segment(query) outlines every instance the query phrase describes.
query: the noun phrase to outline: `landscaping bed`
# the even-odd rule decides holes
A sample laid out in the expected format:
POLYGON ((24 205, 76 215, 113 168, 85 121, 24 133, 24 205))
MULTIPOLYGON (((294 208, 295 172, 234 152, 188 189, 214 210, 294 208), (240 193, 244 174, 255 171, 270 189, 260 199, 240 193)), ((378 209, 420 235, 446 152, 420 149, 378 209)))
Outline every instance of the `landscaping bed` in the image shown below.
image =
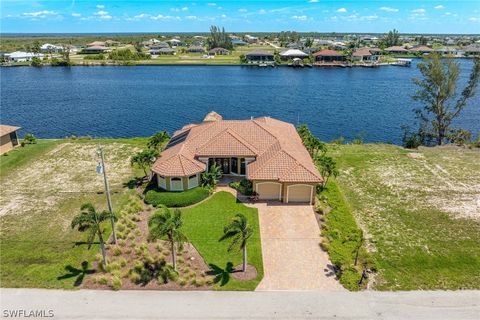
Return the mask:
POLYGON ((168 207, 184 207, 192 205, 199 202, 203 200, 209 196, 209 191, 202 187, 198 187, 180 192, 171 192, 159 189, 146 188, 145 197, 145 202, 152 205, 156 207, 160 205, 164 205, 168 207))

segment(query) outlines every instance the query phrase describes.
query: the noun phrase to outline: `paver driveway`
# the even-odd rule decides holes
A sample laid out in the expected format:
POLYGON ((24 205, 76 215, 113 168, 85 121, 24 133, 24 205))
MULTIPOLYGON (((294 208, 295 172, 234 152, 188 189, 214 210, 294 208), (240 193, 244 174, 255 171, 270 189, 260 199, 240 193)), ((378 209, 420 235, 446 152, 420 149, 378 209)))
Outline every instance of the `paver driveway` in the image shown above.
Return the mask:
POLYGON ((265 274, 263 279, 256 290, 343 290, 333 274, 328 256, 319 246, 320 240, 320 231, 311 205, 292 205, 277 203, 258 203, 254 205, 259 209, 260 226, 263 260, 265 274))

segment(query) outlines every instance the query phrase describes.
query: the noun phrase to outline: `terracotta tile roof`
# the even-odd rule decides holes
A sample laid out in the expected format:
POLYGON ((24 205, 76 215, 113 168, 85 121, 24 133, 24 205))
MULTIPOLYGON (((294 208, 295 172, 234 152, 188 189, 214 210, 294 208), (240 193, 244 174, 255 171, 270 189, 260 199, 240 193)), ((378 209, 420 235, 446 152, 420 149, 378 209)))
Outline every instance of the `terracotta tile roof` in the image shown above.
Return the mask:
POLYGON ((254 157, 255 161, 248 164, 247 169, 248 179, 261 180, 276 180, 282 182, 308 182, 319 183, 323 180, 304 146, 293 125, 282 121, 267 117, 248 120, 221 120, 188 125, 174 133, 171 141, 160 157, 152 167, 152 171, 163 176, 186 176, 202 172, 206 169, 206 164, 198 160, 198 157, 228 157, 232 156, 245 157, 254 157))
POLYGON ((7 125, 0 125, 0 136, 3 136, 11 133, 16 131, 20 129, 20 127, 13 126, 7 125))
POLYGON ((340 52, 336 51, 336 50, 325 49, 314 53, 313 56, 343 56, 345 55, 340 52))

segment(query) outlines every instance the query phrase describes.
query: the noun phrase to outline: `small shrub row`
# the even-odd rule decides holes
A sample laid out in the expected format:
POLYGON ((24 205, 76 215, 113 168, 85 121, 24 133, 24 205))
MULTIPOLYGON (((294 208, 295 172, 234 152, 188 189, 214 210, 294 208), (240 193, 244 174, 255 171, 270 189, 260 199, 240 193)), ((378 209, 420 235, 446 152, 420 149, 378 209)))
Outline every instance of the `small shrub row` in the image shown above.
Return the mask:
POLYGON ((164 205, 168 207, 183 207, 191 205, 197 203, 201 201, 209 196, 209 191, 202 187, 198 187, 186 191, 180 192, 172 192, 157 190, 150 190, 146 192, 145 197, 145 202, 152 205, 156 207, 160 205, 164 205))

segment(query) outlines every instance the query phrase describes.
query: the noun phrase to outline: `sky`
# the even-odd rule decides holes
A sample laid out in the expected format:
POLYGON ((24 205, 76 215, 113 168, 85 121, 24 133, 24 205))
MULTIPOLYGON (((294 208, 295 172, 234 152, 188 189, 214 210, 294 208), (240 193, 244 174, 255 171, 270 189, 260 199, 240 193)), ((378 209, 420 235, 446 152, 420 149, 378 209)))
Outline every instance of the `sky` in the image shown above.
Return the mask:
POLYGON ((151 0, 56 0, 40 1, 18 0, 0 0, 0 25, 2 33, 89 33, 114 32, 208 32, 210 25, 219 25, 231 32, 272 32, 292 30, 297 31, 383 33, 395 28, 402 33, 463 33, 476 34, 480 33, 480 0, 439 1, 431 0, 393 0, 387 1, 373 0, 369 1, 351 0, 347 1, 331 0, 273 1, 264 0, 234 1, 173 1, 151 0))

